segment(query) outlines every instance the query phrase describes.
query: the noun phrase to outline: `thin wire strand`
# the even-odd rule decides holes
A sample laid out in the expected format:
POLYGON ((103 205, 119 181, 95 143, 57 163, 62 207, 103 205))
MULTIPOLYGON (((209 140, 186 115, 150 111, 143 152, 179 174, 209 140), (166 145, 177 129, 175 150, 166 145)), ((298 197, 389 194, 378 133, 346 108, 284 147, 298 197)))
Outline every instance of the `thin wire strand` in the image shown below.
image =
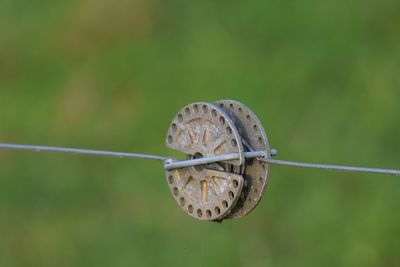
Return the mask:
MULTIPOLYGON (((230 160, 235 160, 240 158, 238 157, 240 157, 238 153, 226 153, 228 154, 223 154, 219 155, 200 158, 194 159, 171 162, 166 161, 165 166, 165 170, 171 170, 178 169, 186 167, 190 167, 200 165, 230 160)), ((254 151, 252 152, 246 152, 245 151, 244 156, 246 159, 253 158, 265 157, 265 151, 254 151)))
POLYGON ((278 160, 266 158, 260 158, 259 160, 263 161, 267 163, 278 165, 289 166, 293 167, 308 168, 320 169, 336 171, 349 172, 359 172, 368 173, 383 174, 393 176, 400 176, 400 170, 395 170, 375 168, 356 167, 321 164, 303 163, 299 162, 295 162, 282 160, 278 160))
POLYGON ((61 147, 43 146, 30 145, 8 144, 0 143, 0 149, 5 149, 24 150, 40 152, 45 151, 50 152, 67 153, 80 154, 102 156, 110 157, 127 158, 132 158, 153 160, 164 161, 168 160, 170 158, 156 155, 142 154, 136 153, 116 152, 100 150, 81 149, 61 147))
MULTIPOLYGON (((172 158, 156 155, 134 153, 118 152, 99 150, 81 149, 61 147, 28 145, 8 144, 0 143, 0 149, 6 149, 23 150, 39 152, 45 151, 50 152, 67 153, 80 154, 122 158, 129 158, 165 161, 169 160, 172 158)), ((336 171, 351 172, 359 172, 381 174, 393 176, 400 176, 400 170, 395 170, 375 168, 344 166, 321 164, 306 163, 278 160, 263 157, 257 159, 270 164, 304 168, 310 168, 336 171)), ((178 162, 172 162, 178 167, 180 163, 187 167, 201 163, 208 162, 221 161, 219 157, 215 157, 215 160, 210 161, 209 158, 197 159, 205 162, 196 162, 196 159, 178 162), (194 163, 191 165, 191 161, 194 163)), ((235 153, 231 155, 220 155, 220 157, 229 156, 229 159, 235 160, 239 156, 235 153)), ((251 158, 257 156, 257 151, 255 155, 247 153, 246 158, 251 158)), ((175 168, 171 166, 167 168, 175 168)))

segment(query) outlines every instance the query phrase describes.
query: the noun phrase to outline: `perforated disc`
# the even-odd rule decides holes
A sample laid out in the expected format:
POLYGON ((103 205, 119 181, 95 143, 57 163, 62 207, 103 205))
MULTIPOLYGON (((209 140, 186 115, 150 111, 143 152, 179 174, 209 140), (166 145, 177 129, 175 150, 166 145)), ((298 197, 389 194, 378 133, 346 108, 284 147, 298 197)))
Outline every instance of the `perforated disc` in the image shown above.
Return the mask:
MULTIPOLYGON (((243 144, 246 151, 265 151, 268 159, 270 156, 270 151, 267 136, 260 121, 254 113, 245 105, 236 101, 228 100, 222 100, 217 102, 224 111, 230 116, 243 140, 243 144)), ((244 174, 243 176, 245 181, 241 196, 237 203, 228 216, 234 218, 240 218, 252 211, 260 201, 268 181, 269 170, 269 166, 267 163, 253 159, 247 159, 244 174)))
POLYGON ((241 159, 228 161, 220 164, 216 163, 167 171, 166 172, 169 187, 175 199, 184 211, 195 218, 203 220, 221 220, 233 207, 236 203, 239 197, 243 186, 244 180, 242 176, 229 172, 233 165, 240 166, 244 163, 244 151, 239 134, 233 122, 219 106, 207 103, 194 103, 187 106, 180 111, 173 120, 167 134, 166 143, 168 147, 184 153, 190 158, 206 157, 229 153, 238 153, 241 159))

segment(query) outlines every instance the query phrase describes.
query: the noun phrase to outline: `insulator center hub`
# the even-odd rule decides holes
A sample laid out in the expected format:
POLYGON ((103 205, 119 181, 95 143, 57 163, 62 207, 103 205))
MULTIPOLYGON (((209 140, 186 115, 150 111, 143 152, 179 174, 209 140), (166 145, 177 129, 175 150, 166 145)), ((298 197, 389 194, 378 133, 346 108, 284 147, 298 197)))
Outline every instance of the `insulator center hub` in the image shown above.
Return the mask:
MULTIPOLYGON (((206 165, 198 165, 194 166, 195 170, 200 172, 200 171, 204 170, 204 169, 206 165)), ((203 154, 199 152, 198 152, 194 154, 193 158, 195 159, 204 158, 203 154)))

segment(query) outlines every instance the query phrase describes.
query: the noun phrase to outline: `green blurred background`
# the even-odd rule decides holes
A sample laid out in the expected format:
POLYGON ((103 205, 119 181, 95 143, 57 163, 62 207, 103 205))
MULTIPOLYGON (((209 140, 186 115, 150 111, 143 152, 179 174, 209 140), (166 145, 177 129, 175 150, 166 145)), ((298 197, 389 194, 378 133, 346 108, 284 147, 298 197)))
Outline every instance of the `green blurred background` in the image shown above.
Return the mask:
MULTIPOLYGON (((7 142, 104 149, 174 155, 164 147, 164 138, 171 119, 181 107, 192 102, 236 99, 251 107, 259 116, 268 133, 271 144, 279 150, 278 158, 311 162, 361 165, 399 169, 400 128, 398 116, 400 109, 400 2, 395 0, 340 0, 238 1, 84 0, 56 1, 0 0, 0 142, 7 142)), ((400 179, 370 174, 345 174, 274 166, 266 195, 256 210, 245 218, 220 224, 195 221, 180 210, 168 191, 161 164, 146 161, 83 157, 43 153, 0 151, 0 266, 340 266, 400 266, 400 179)))

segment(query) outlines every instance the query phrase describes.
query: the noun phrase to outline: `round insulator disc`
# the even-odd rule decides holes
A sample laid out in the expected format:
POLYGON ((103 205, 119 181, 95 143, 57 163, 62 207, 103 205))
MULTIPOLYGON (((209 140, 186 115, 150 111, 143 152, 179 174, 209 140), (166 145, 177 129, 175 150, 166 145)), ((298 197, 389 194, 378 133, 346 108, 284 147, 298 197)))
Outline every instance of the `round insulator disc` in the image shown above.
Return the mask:
POLYGON ((222 154, 233 153, 238 153, 240 157, 238 160, 232 160, 228 161, 178 169, 166 172, 167 181, 173 196, 184 211, 193 217, 202 220, 220 220, 224 218, 235 205, 240 197, 244 181, 241 175, 229 172, 232 166, 242 166, 244 163, 244 151, 240 136, 234 124, 230 118, 218 105, 200 102, 191 104, 183 108, 175 117, 172 121, 167 134, 166 143, 168 147, 186 154, 188 158, 194 158, 214 156, 222 154))
MULTIPOLYGON (((245 105, 236 101, 230 100, 222 100, 217 102, 220 107, 228 114, 233 121, 242 139, 242 141, 245 151, 265 151, 266 158, 270 158, 270 150, 267 136, 261 123, 255 114, 245 105)), ((255 159, 247 159, 243 176, 245 180, 241 196, 236 205, 231 211, 228 217, 235 218, 240 218, 252 211, 260 201, 263 195, 268 182, 269 170, 269 164, 255 159)))

